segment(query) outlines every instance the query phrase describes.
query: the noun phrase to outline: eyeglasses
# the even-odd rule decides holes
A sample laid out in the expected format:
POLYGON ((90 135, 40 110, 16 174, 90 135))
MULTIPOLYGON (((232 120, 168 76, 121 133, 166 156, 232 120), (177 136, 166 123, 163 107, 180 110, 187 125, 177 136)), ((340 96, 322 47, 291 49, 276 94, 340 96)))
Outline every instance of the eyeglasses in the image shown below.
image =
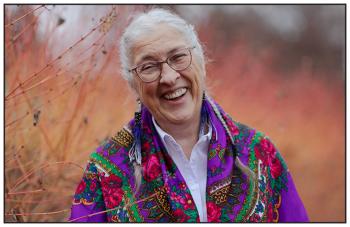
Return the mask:
POLYGON ((129 70, 129 72, 135 72, 140 79, 144 82, 149 83, 154 81, 157 80, 162 73, 163 65, 163 63, 167 63, 173 70, 178 71, 182 71, 188 68, 191 64, 192 59, 191 50, 195 48, 194 46, 188 48, 180 49, 171 54, 166 60, 162 61, 149 61, 140 65, 137 66, 129 70))

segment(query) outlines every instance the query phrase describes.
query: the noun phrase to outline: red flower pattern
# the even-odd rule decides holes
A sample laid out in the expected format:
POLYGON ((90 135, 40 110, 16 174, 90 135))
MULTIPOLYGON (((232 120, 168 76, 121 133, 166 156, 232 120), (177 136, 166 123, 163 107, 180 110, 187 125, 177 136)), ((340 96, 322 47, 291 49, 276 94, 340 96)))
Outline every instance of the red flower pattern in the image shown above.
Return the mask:
POLYGON ((239 134, 239 132, 238 128, 232 121, 228 120, 227 123, 227 124, 229 128, 232 133, 233 136, 235 136, 239 134))
POLYGON ((159 176, 161 172, 160 164, 159 160, 156 155, 152 155, 144 162, 143 163, 143 171, 145 174, 145 180, 149 182, 153 180, 159 176))
POLYGON ((106 177, 101 180, 102 190, 104 196, 106 207, 106 208, 111 209, 109 208, 114 208, 119 205, 122 200, 123 195, 124 193, 122 189, 121 188, 122 184, 122 180, 117 176, 112 174, 110 176, 106 177))
POLYGON ((185 197, 185 198, 182 197, 180 201, 181 205, 183 205, 183 207, 185 210, 190 209, 194 209, 195 207, 193 206, 195 206, 190 194, 187 194, 186 192, 185 197))
POLYGON ((271 174, 273 178, 276 178, 280 176, 282 171, 282 165, 280 161, 276 156, 276 150, 274 146, 269 140, 264 138, 260 142, 255 148, 255 153, 258 159, 260 159, 264 164, 269 166, 270 168, 271 174))
POLYGON ((95 191, 96 189, 96 185, 97 187, 96 182, 97 181, 92 181, 90 184, 90 189, 91 191, 95 191))
POLYGON ((183 190, 185 190, 187 187, 185 182, 181 182, 180 184, 180 188, 183 190))
POLYGON ((150 146, 151 145, 147 142, 146 142, 142 144, 142 150, 147 151, 149 150, 150 146))
POLYGON ((272 222, 274 217, 274 213, 273 208, 271 203, 269 203, 267 209, 267 222, 272 222))
POLYGON ((249 222, 260 222, 261 220, 261 218, 258 214, 254 213, 253 215, 249 217, 249 222))
POLYGON ((184 212, 183 209, 176 209, 173 213, 173 214, 175 217, 178 223, 179 222, 185 222, 189 219, 189 215, 188 217, 184 212))
POLYGON ((270 165, 270 169, 272 177, 276 179, 276 178, 280 176, 283 168, 282 169, 282 165, 279 159, 278 158, 274 158, 276 159, 271 160, 270 165))
POLYGON ((214 202, 208 202, 207 205, 207 216, 208 222, 219 222, 220 220, 221 212, 221 208, 217 206, 214 202))
MULTIPOLYGON (((188 212, 188 216, 186 213, 188 210, 195 209, 195 205, 190 194, 184 192, 187 188, 185 182, 176 182, 176 185, 172 181, 174 177, 172 176, 168 178, 171 183, 171 188, 166 179, 164 183, 165 190, 171 201, 175 201, 177 203, 172 213, 178 222, 185 222, 191 219, 191 221, 196 220, 199 222, 199 216, 194 216, 196 212, 188 212)), ((267 139, 262 139, 257 145, 256 143, 254 150, 258 159, 262 160, 264 166, 269 166, 269 169, 263 168, 262 174, 267 177, 267 171, 271 172, 271 177, 275 178, 279 177, 283 168, 281 161, 276 156, 277 151, 271 142, 267 139)), ((122 180, 116 175, 111 174, 107 177, 102 173, 98 173, 101 183, 104 201, 107 209, 118 207, 123 199, 123 192, 121 188, 122 184, 122 180)), ((149 150, 149 156, 144 157, 142 164, 145 180, 150 182, 159 177, 162 172, 161 166, 164 162, 163 157, 157 155, 158 150, 153 150, 155 144, 149 139, 145 139, 142 141, 148 141, 142 144, 142 150, 149 150)), ((220 222, 227 219, 226 214, 222 208, 213 202, 208 202, 207 206, 208 222, 220 222)), ((274 203, 269 199, 273 192, 274 192, 268 184, 265 193, 259 192, 261 196, 261 201, 265 204, 269 204, 264 207, 268 210, 266 215, 267 221, 271 221, 274 216, 274 211, 272 208, 274 203)), ((82 181, 79 185, 77 189, 78 194, 82 193, 88 197, 90 192, 96 190, 97 186, 97 181, 90 178, 91 181, 82 181)), ((238 135, 239 131, 235 123, 228 119, 227 121, 229 128, 233 135, 238 135)), ((255 212, 249 219, 251 221, 261 221, 261 217, 255 212)), ((221 174, 222 170, 213 164, 212 166, 208 166, 208 169, 221 174)), ((214 148, 216 151, 220 151, 221 147, 219 142, 214 148)), ((151 133, 151 129, 147 127, 146 131, 151 133)), ((216 140, 214 132, 212 140, 216 140)), ((229 137, 225 138, 229 143, 229 137)), ((241 140, 237 139, 238 143, 241 140)), ((245 147, 249 146, 241 146, 245 147)))
POLYGON ((76 192, 78 194, 82 193, 83 192, 84 192, 86 185, 85 181, 83 179, 78 186, 76 192))

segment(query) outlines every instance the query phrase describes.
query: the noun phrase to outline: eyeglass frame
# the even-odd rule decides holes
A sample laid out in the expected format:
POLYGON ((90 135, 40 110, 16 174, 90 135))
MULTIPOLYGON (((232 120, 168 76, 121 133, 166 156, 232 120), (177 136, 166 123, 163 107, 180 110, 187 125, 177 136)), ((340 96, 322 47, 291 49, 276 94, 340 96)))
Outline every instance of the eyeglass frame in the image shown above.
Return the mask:
POLYGON ((155 81, 161 76, 163 68, 163 64, 166 63, 167 63, 169 67, 177 72, 180 71, 186 70, 192 63, 192 54, 191 50, 192 50, 197 46, 191 46, 193 47, 182 48, 177 51, 182 50, 188 49, 187 50, 189 51, 190 55, 190 61, 189 65, 185 68, 180 70, 176 70, 169 64, 168 60, 175 55, 168 56, 164 61, 153 61, 158 65, 160 65, 160 72, 158 76, 153 80, 149 81, 144 81, 138 73, 136 69, 140 66, 141 66, 146 63, 144 63, 140 64, 128 70, 130 72, 135 72, 135 73, 142 81, 146 83, 150 83, 155 81))

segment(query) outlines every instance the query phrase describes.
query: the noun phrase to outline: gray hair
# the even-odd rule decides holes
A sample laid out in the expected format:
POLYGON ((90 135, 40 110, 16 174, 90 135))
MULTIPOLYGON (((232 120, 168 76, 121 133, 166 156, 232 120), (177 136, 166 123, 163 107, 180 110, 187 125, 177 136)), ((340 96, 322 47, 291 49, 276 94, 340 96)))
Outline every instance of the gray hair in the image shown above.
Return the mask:
POLYGON ((125 30, 120 40, 120 49, 121 73, 124 79, 125 79, 130 83, 132 80, 132 75, 129 71, 131 62, 130 63, 131 52, 130 54, 131 49, 134 44, 135 40, 141 35, 146 33, 152 31, 152 27, 153 28, 161 23, 165 23, 175 28, 181 32, 190 43, 190 45, 196 46, 193 53, 199 61, 199 62, 204 78, 206 74, 205 67, 205 62, 203 50, 202 46, 198 38, 197 34, 192 25, 188 23, 177 15, 165 9, 155 8, 145 13, 141 13, 135 17, 125 30))

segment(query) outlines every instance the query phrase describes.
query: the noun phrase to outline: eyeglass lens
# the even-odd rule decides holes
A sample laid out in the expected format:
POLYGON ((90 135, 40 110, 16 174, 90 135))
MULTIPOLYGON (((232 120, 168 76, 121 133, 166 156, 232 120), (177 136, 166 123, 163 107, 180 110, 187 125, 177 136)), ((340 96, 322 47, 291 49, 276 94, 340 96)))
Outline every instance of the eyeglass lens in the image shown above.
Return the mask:
POLYGON ((167 61, 159 62, 153 61, 144 63, 136 68, 136 72, 141 79, 146 82, 150 82, 156 80, 161 74, 162 68, 162 64, 166 62, 173 70, 180 71, 186 69, 191 63, 191 54, 189 49, 182 49, 184 50, 179 50, 174 53, 165 60, 167 61))

